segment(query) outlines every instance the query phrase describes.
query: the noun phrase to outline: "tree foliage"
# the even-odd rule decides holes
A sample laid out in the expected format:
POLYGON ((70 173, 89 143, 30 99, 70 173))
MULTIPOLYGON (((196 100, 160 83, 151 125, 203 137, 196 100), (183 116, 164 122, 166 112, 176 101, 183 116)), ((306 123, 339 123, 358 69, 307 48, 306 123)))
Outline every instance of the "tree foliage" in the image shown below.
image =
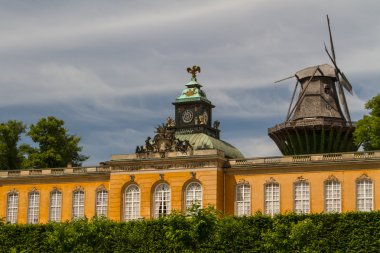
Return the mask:
POLYGON ((365 151, 366 150, 380 150, 380 93, 367 102, 365 105, 365 109, 371 110, 369 115, 365 115, 362 119, 358 121, 356 125, 356 129, 354 133, 354 136, 356 144, 362 144, 365 151))
POLYGON ((64 125, 64 121, 51 116, 40 119, 36 125, 32 124, 27 134, 39 147, 32 147, 28 145, 23 145, 22 149, 25 154, 27 154, 27 158, 24 163, 24 167, 29 168, 33 167, 44 168, 64 167, 70 163, 74 166, 81 166, 81 163, 89 158, 81 154, 82 148, 79 144, 81 139, 75 135, 70 135, 64 125))
POLYGON ((22 154, 18 146, 18 143, 21 137, 21 134, 25 132, 26 126, 20 121, 10 120, 4 123, 0 123, 0 168, 3 170, 14 170, 21 169, 23 158, 22 154))
POLYGON ((32 224, 8 224, 0 221, 0 252, 378 252, 380 247, 380 212, 355 212, 340 214, 308 214, 302 215, 292 214, 278 215, 273 218, 259 213, 252 216, 239 217, 218 215, 213 208, 193 212, 189 215, 177 213, 158 219, 123 222, 112 221, 105 218, 81 219, 68 222, 31 225, 32 224))

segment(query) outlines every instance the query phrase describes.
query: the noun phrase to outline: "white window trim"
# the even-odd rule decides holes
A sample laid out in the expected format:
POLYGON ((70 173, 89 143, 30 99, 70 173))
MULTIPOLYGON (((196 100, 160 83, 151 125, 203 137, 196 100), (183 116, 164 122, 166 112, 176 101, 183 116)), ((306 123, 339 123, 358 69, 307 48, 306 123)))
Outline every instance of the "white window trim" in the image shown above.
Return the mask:
POLYGON ((124 205, 123 219, 126 221, 137 219, 139 219, 141 216, 141 191, 140 187, 136 184, 133 183, 133 184, 128 185, 125 189, 123 193, 123 207, 124 205), (129 205, 131 205, 131 210, 130 217, 127 217, 127 196, 126 196, 129 189, 131 189, 133 187, 138 189, 137 195, 138 193, 138 199, 136 200, 134 199, 135 195, 135 194, 132 193, 131 202, 129 202, 129 205), (139 203, 136 205, 138 210, 136 217, 134 214, 133 216, 135 209, 135 203, 139 203))
POLYGON ((190 181, 186 186, 184 193, 184 209, 186 213, 190 207, 197 201, 201 202, 199 204, 200 209, 201 208, 203 208, 203 187, 201 183, 197 181, 190 181), (192 203, 189 205, 187 197, 188 196, 187 194, 190 186, 196 184, 200 187, 200 190, 197 191, 200 191, 201 192, 201 196, 200 200, 197 200, 196 198, 196 194, 197 190, 193 190, 192 193, 192 203))
POLYGON ((16 224, 18 222, 18 218, 19 200, 19 194, 16 190, 9 192, 7 195, 7 208, 6 221, 12 224, 16 224), (12 204, 15 199, 13 196, 16 196, 16 200, 16 204, 12 205, 12 207, 8 204, 10 204, 10 197, 12 196, 12 204))
MULTIPOLYGON (((326 213, 341 213, 342 211, 342 185, 340 181, 338 180, 326 180, 324 183, 324 209, 326 213), (329 199, 327 197, 327 184, 329 184, 330 183, 335 183, 339 185, 339 202, 338 200, 339 206, 339 210, 335 211, 336 210, 328 210, 327 203, 328 200, 335 201, 336 201, 336 199, 332 197, 333 198, 329 199)), ((332 194, 334 193, 334 189, 332 189, 332 194)))
MULTIPOLYGON (((50 196, 49 215, 49 221, 56 222, 60 222, 62 218, 62 192, 59 190, 56 189, 50 192, 50 196), (60 196, 59 204, 58 202, 54 203, 55 204, 55 206, 53 206, 53 200, 52 198, 53 194, 59 194, 60 196), (57 215, 57 210, 59 210, 59 215, 57 215), (54 212, 52 212, 53 208, 54 208, 54 212), (54 218, 53 216, 54 214, 54 218)), ((56 197, 54 201, 55 202, 56 198, 57 199, 56 197)))
MULTIPOLYGON (((170 214, 171 212, 171 189, 169 184, 165 182, 164 182, 156 185, 154 189, 153 200, 153 217, 155 218, 159 218, 170 214), (168 206, 166 208, 166 213, 165 213, 161 215, 158 213, 156 213, 157 207, 157 201, 156 202, 157 196, 157 190, 161 185, 166 185, 168 188, 169 189, 165 192, 168 192, 169 199, 167 200, 162 200, 158 201, 159 202, 164 203, 163 201, 167 202, 168 204, 168 206)), ((161 197, 162 198, 162 194, 161 197)))
POLYGON ((103 187, 96 189, 95 200, 95 215, 98 217, 108 217, 109 197, 109 193, 107 189, 103 187), (98 205, 98 200, 99 194, 101 194, 101 198, 103 201, 105 197, 104 196, 107 198, 105 202, 106 203, 102 202, 98 205))
MULTIPOLYGON (((72 193, 72 218, 75 219, 80 219, 85 217, 85 191, 82 189, 77 189, 79 190, 74 190, 72 193), (82 206, 81 203, 78 203, 78 205, 76 205, 75 200, 75 194, 77 193, 83 193, 83 214, 80 213, 80 207, 82 206), (75 217, 75 210, 79 211, 77 217, 75 217)), ((80 201, 80 198, 79 199, 80 201)))
MULTIPOLYGON (((374 209, 374 184, 373 180, 367 177, 365 178, 357 179, 356 182, 356 210, 359 211, 367 212, 375 210, 374 209), (371 210, 359 210, 359 206, 358 199, 359 201, 358 194, 358 186, 360 182, 365 182, 363 181, 368 181, 370 182, 372 187, 371 194, 372 195, 371 198, 372 201, 371 202, 372 207, 371 210)), ((366 197, 365 195, 364 199, 368 199, 367 195, 366 197)))
POLYGON ((311 208, 310 191, 311 193, 310 187, 310 183, 305 180, 301 180, 303 181, 298 181, 293 184, 294 194, 293 193, 294 199, 294 212, 298 214, 306 214, 311 212, 311 208), (297 187, 300 186, 301 188, 301 196, 297 196, 297 187), (301 206, 302 206, 300 210, 297 210, 297 203, 298 201, 301 202, 301 206), (308 210, 304 210, 304 203, 308 203, 308 210), (304 187, 306 187, 308 193, 307 195, 303 195, 304 191, 305 191, 304 187))
POLYGON ((40 204, 40 193, 36 190, 32 190, 32 191, 28 193, 28 203, 27 222, 29 224, 38 224, 39 222, 40 204), (31 198, 32 194, 34 196, 32 200, 31 198))
POLYGON ((245 183, 238 183, 235 188, 235 214, 238 216, 251 215, 251 195, 252 197, 251 191, 251 187, 249 183, 247 182, 243 182, 245 183), (237 200, 239 199, 238 194, 239 191, 238 190, 239 187, 243 187, 243 189, 242 193, 243 193, 242 199, 241 201, 237 200), (246 199, 245 192, 245 188, 246 186, 249 190, 249 197, 247 198, 246 199), (239 207, 239 203, 241 203, 243 204, 242 208, 242 212, 240 213, 239 207), (246 208, 244 207, 248 206, 249 208, 249 209, 248 213, 245 213, 246 208))
MULTIPOLYGON (((264 213, 272 216, 272 217, 277 214, 281 213, 281 188, 279 183, 277 182, 270 182, 264 184, 264 213), (275 200, 273 198, 274 194, 273 193, 274 185, 277 185, 278 187, 278 204, 279 202, 278 208, 278 212, 275 212, 274 209, 274 202, 275 200), (266 187, 270 186, 271 184, 272 186, 272 199, 267 201, 266 190, 266 187), (269 213, 268 210, 267 211, 266 204, 268 202, 272 203, 271 204, 271 209, 269 213)), ((277 203, 277 200, 276 201, 277 203)))

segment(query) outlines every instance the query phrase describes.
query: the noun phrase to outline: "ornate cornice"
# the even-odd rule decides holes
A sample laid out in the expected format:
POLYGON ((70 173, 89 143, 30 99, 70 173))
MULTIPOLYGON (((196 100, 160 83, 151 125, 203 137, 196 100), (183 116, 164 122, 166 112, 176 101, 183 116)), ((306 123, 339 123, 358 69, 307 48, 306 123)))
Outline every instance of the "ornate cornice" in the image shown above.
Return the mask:
POLYGON ((108 191, 106 187, 102 184, 96 188, 96 192, 103 191, 108 191))
POLYGON ((249 185, 249 182, 247 181, 243 178, 242 178, 238 180, 237 184, 245 184, 249 185))
POLYGON ((330 175, 329 175, 325 181, 326 182, 332 181, 333 182, 340 182, 340 181, 337 177, 332 174, 330 175))
POLYGON ((84 192, 84 188, 82 186, 78 185, 77 186, 76 185, 73 191, 73 192, 77 192, 82 191, 84 192))
POLYGON ((278 182, 272 177, 269 178, 269 179, 265 181, 265 184, 278 184, 278 182))
POLYGON ((356 181, 367 180, 372 181, 372 179, 365 173, 364 172, 361 176, 356 179, 356 181))

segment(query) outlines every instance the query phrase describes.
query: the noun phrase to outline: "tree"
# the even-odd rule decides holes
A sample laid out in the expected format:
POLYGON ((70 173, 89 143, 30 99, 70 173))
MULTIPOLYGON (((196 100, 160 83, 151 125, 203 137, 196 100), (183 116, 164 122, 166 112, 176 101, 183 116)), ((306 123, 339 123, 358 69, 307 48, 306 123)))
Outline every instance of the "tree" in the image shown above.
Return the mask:
POLYGON ((354 133, 355 143, 359 145, 362 144, 365 151, 372 150, 380 150, 380 93, 367 102, 365 105, 365 108, 370 111, 369 115, 365 115, 362 119, 358 121, 356 125, 356 129, 354 133))
POLYGON ((26 126, 20 121, 10 120, 5 123, 0 123, 0 170, 16 170, 21 169, 22 161, 23 161, 23 157, 18 146, 20 139, 21 134, 25 132, 26 126))
POLYGON ((81 138, 67 133, 68 131, 64 126, 64 121, 51 116, 46 118, 42 118, 34 125, 32 124, 27 134, 34 142, 38 144, 38 147, 32 147, 28 145, 22 145, 22 151, 28 156, 24 163, 25 168, 45 168, 66 167, 69 163, 75 166, 81 166, 82 162, 88 159, 88 156, 81 155, 82 148, 79 144, 81 138))

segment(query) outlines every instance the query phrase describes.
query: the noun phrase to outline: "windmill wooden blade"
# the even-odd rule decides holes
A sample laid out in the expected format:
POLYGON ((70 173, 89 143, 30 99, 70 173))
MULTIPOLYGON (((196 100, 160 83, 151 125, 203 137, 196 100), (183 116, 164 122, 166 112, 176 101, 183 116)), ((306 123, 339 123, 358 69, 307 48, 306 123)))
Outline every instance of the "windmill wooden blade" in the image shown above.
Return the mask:
POLYGON ((342 80, 343 81, 338 80, 340 79, 338 75, 336 77, 341 85, 352 95, 353 95, 352 88, 352 86, 345 75, 344 74, 338 67, 336 63, 330 54, 325 44, 325 50, 330 59, 334 66, 336 70, 336 73, 340 75, 342 80))
POLYGON ((341 83, 346 90, 352 95, 353 95, 352 88, 352 86, 344 74, 344 73, 339 70, 340 71, 338 71, 342 78, 341 83))
POLYGON ((332 35, 331 30, 330 23, 328 15, 326 15, 327 17, 328 27, 329 31, 330 43, 332 55, 332 57, 334 60, 334 62, 336 62, 335 51, 334 49, 332 35))
POLYGON ((292 78, 296 76, 293 76, 295 75, 291 76, 275 81, 274 83, 278 83, 292 78))

